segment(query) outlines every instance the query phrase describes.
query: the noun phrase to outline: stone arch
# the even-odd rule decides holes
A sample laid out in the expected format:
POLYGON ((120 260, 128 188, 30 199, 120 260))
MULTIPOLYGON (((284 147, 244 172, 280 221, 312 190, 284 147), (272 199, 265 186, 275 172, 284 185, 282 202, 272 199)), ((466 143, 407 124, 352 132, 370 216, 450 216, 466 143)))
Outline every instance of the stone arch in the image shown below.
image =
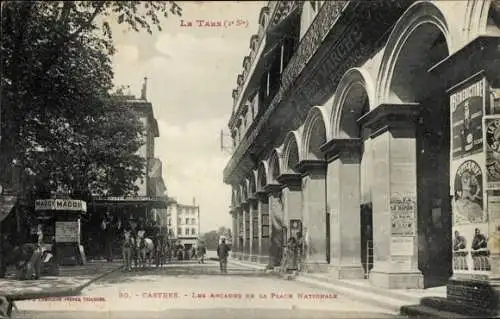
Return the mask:
POLYGON ((255 170, 253 170, 248 177, 249 185, 248 192, 249 190, 249 196, 253 196, 256 193, 257 189, 257 182, 256 184, 257 178, 257 171, 255 170))
POLYGON ((268 178, 267 180, 268 172, 268 165, 267 161, 263 160, 259 163, 259 165, 257 171, 257 186, 256 184, 257 191, 263 191, 263 189, 268 183, 268 178))
POLYGON ((329 138, 329 131, 330 133, 328 117, 326 110, 321 106, 314 106, 309 111, 303 126, 304 128, 302 139, 302 152, 301 159, 306 160, 324 160, 322 151, 320 149, 321 146, 326 143, 329 138))
POLYGON ((345 73, 341 79, 335 93, 332 105, 332 111, 330 120, 331 126, 331 132, 330 134, 332 138, 360 138, 359 126, 357 121, 362 115, 370 110, 374 106, 375 92, 375 88, 370 75, 366 70, 359 68, 352 68, 345 73))
POLYGON ((281 170, 282 172, 281 165, 281 153, 279 149, 275 148, 276 149, 273 149, 269 158, 269 175, 268 177, 269 183, 278 184, 277 178, 281 175, 281 170))
POLYGON ((500 34, 499 11, 500 13, 500 1, 496 0, 468 0, 465 19, 465 29, 467 33, 467 40, 470 41, 479 35, 488 34, 492 33, 491 31, 493 28, 493 33, 497 35, 500 34), (494 21, 489 21, 492 17, 494 21))
POLYGON ((296 166, 301 160, 300 153, 301 155, 301 143, 300 145, 301 137, 299 131, 290 131, 286 136, 284 141, 283 158, 283 162, 282 173, 298 173, 296 166))
MULTIPOLYGON (((450 48, 454 48, 452 39, 445 16, 438 6, 434 2, 425 1, 413 4, 401 17, 397 22, 390 35, 383 53, 382 60, 378 74, 376 88, 376 104, 387 103, 416 102, 417 96, 424 93, 424 88, 419 93, 411 82, 415 77, 421 81, 426 76, 431 76, 426 72, 432 65, 422 67, 420 62, 429 60, 427 54, 421 54, 429 51, 436 41, 443 37, 449 53, 450 48)), ((415 87, 425 87, 416 84, 415 87)), ((422 83, 432 83, 432 81, 422 83)))

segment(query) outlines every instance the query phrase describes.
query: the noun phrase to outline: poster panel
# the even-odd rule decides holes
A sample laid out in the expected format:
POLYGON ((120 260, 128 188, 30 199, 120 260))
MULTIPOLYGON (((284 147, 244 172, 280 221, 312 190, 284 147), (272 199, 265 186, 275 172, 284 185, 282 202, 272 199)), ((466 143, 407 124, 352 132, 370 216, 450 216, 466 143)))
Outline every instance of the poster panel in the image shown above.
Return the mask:
POLYGON ((463 158, 483 151, 482 119, 485 102, 486 83, 484 78, 469 85, 454 93, 450 97, 452 136, 451 140, 452 158, 455 160, 463 158))
POLYGON ((80 239, 80 219, 75 221, 57 221, 55 227, 55 235, 57 243, 79 243, 80 239))
POLYGON ((414 236, 415 234, 416 198, 415 194, 405 193, 393 193, 390 198, 391 220, 391 234, 397 236, 414 236))
POLYGON ((456 273, 465 273, 467 274, 481 272, 487 272, 491 270, 490 257, 490 251, 488 245, 488 223, 477 224, 457 225, 453 227, 453 271, 456 273))
POLYGON ((488 218, 487 209, 485 204, 483 183, 484 177, 483 171, 484 157, 482 154, 476 154, 460 161, 452 161, 452 190, 454 195, 452 200, 453 220, 453 267, 454 273, 461 274, 474 274, 487 272, 491 270, 490 261, 490 251, 488 245, 488 218))
POLYGON ((500 189, 500 115, 493 116, 489 116, 485 117, 484 122, 485 132, 485 136, 486 178, 486 189, 500 189))

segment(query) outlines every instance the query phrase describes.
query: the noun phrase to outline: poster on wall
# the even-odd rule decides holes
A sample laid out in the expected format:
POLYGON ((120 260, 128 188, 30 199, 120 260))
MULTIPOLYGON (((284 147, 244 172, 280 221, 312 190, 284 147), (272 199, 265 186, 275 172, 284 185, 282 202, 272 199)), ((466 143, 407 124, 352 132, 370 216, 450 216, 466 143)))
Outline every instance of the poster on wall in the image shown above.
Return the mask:
POLYGON ((485 117, 484 121, 485 133, 485 139, 486 175, 486 189, 500 189, 500 114, 495 116, 489 116, 485 117))
POLYGON ((485 79, 482 79, 454 93, 450 97, 452 136, 451 140, 452 158, 455 160, 483 151, 483 142, 482 119, 486 96, 486 86, 485 79))
POLYGON ((481 272, 487 272, 491 269, 489 257, 490 253, 488 245, 488 216, 484 201, 483 177, 482 162, 482 154, 478 154, 463 161, 454 161, 452 167, 453 171, 452 176, 453 180, 452 184, 453 194, 452 208, 453 212, 453 268, 455 273, 462 273, 471 274, 481 272))
POLYGON ((413 194, 397 193, 393 193, 390 200, 391 218, 391 234, 398 236, 415 236, 415 226, 416 196, 413 194))
POLYGON ((481 223, 486 221, 486 216, 483 205, 483 177, 482 170, 479 163, 473 160, 466 160, 459 165, 454 174, 454 183, 453 188, 454 192, 453 201, 453 225, 476 223, 481 223))
POLYGON ((55 237, 57 243, 79 243, 80 239, 80 220, 75 221, 63 221, 65 222, 60 221, 56 222, 55 227, 55 237))

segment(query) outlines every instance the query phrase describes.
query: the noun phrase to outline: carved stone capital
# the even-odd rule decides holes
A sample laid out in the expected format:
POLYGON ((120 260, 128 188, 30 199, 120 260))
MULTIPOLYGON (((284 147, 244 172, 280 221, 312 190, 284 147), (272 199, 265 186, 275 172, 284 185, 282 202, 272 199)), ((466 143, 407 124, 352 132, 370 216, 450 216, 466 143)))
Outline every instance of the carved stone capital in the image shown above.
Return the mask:
POLYGON ((326 174, 326 170, 327 166, 325 161, 321 160, 301 160, 297 165, 297 169, 300 173, 304 175, 315 174, 326 174))
POLYGON ((267 203, 268 201, 268 193, 262 190, 261 191, 257 191, 255 194, 255 196, 258 200, 259 201, 267 203))
POLYGON ((300 174, 286 173, 279 176, 278 175, 277 181, 285 187, 294 188, 300 188, 302 183, 302 177, 300 174))
POLYGON ((264 187, 264 191, 269 195, 270 194, 276 194, 280 192, 282 188, 282 185, 278 184, 268 184, 264 187))
POLYGON ((352 156, 356 156, 360 154, 362 144, 363 144, 362 140, 358 138, 349 138, 343 139, 337 138, 331 140, 324 144, 320 147, 321 151, 326 155, 327 162, 330 162, 341 156, 345 155, 352 156))
POLYGON ((420 111, 420 105, 417 103, 406 103, 404 104, 382 104, 376 107, 371 111, 362 116, 358 121, 359 124, 371 130, 372 132, 372 137, 380 134, 388 130, 396 129, 397 128, 410 129, 414 130, 420 111))

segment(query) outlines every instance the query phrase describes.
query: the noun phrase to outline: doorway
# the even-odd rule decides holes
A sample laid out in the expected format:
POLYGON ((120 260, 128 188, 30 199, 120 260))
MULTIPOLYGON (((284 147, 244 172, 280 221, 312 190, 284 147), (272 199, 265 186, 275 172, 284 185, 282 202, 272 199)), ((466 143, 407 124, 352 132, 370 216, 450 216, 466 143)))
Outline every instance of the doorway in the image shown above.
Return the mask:
POLYGON ((361 261, 365 276, 365 278, 368 278, 369 273, 373 266, 373 233, 372 206, 371 202, 366 204, 360 204, 360 223, 361 245, 361 261))

